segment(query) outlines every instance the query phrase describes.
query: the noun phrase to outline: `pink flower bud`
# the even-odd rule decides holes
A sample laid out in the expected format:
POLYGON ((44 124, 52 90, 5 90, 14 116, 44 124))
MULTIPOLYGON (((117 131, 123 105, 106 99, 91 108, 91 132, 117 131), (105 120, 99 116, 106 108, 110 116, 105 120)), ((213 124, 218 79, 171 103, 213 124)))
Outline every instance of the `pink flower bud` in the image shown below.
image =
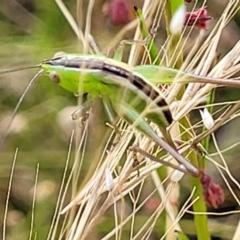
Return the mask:
POLYGON ((204 173, 203 174, 201 178, 201 181, 203 188, 204 197, 207 204, 208 205, 216 209, 217 207, 218 209, 219 205, 223 204, 224 200, 224 194, 222 189, 220 186, 213 182, 210 176, 204 173))
POLYGON ((185 18, 185 25, 188 26, 196 26, 202 29, 206 29, 206 21, 210 20, 213 18, 210 16, 208 16, 207 10, 204 8, 200 8, 193 12, 187 12, 185 18))
POLYGON ((109 3, 106 3, 103 8, 103 13, 109 17, 112 24, 115 25, 124 25, 128 23, 134 19, 134 14, 133 9, 129 1, 130 0, 113 0, 109 3))

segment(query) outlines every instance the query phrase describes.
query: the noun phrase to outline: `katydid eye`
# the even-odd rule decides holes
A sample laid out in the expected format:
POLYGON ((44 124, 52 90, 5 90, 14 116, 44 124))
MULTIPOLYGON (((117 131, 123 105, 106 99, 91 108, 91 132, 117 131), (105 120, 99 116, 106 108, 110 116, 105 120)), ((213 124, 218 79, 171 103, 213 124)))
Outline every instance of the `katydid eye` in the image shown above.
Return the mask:
POLYGON ((50 79, 55 83, 59 84, 60 82, 60 78, 56 72, 55 71, 51 71, 49 74, 50 79))

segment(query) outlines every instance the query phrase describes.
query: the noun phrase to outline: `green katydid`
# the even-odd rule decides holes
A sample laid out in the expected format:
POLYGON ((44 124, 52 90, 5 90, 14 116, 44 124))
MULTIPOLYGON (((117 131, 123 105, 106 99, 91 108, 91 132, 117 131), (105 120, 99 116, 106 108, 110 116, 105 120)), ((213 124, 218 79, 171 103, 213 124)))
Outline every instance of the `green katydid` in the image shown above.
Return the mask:
MULTIPOLYGON (((167 83, 172 81, 179 71, 164 67, 147 65, 139 66, 132 68, 126 64, 109 58, 92 55, 70 54, 62 54, 51 59, 45 60, 40 64, 32 67, 39 67, 42 69, 37 73, 37 77, 43 72, 49 76, 51 80, 67 90, 74 93, 79 92, 88 94, 88 99, 87 104, 97 97, 101 96, 106 112, 108 113, 110 122, 113 122, 115 113, 131 124, 138 130, 151 139, 170 154, 194 176, 200 176, 199 169, 186 160, 183 156, 179 154, 167 129, 173 121, 171 113, 165 100, 163 95, 156 85, 156 72, 162 78, 157 82, 167 83), (146 120, 146 119, 158 125, 164 138, 159 137, 146 120)), ((240 86, 240 81, 234 80, 213 79, 196 75, 181 72, 181 76, 185 76, 179 81, 184 82, 200 82, 218 84, 228 84, 232 86, 240 86)))
POLYGON ((132 69, 126 64, 118 62, 114 60, 103 57, 97 57, 89 55, 63 55, 55 58, 43 61, 41 66, 51 79, 62 87, 72 92, 78 92, 79 90, 84 93, 88 93, 88 97, 90 101, 100 95, 105 109, 109 116, 111 123, 114 118, 114 112, 131 124, 138 130, 153 140, 164 149, 170 153, 179 163, 184 165, 187 170, 197 177, 200 171, 190 163, 181 155, 177 151, 171 137, 166 129, 172 122, 172 117, 167 104, 158 88, 138 73, 134 73, 132 69), (164 140, 156 134, 150 126, 145 120, 145 117, 158 125, 165 139, 164 140))

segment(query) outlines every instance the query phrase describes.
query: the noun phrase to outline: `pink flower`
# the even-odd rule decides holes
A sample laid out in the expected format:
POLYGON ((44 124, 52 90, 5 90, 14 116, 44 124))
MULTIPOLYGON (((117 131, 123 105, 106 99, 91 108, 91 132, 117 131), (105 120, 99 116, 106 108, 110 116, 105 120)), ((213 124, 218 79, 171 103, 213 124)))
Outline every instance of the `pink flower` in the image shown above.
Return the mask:
POLYGON ((213 18, 210 16, 208 16, 207 10, 204 8, 200 8, 193 12, 187 12, 186 14, 185 21, 185 25, 188 26, 196 26, 202 29, 206 29, 206 21, 210 20, 213 18))
POLYGON ((103 8, 103 11, 105 15, 109 16, 110 20, 111 21, 113 25, 124 25, 128 23, 134 19, 134 12, 129 0, 112 0, 110 3, 106 3, 103 8))
POLYGON ((204 173, 203 174, 201 178, 201 181, 203 188, 204 197, 207 204, 207 205, 212 207, 216 209, 217 207, 218 209, 219 205, 223 204, 224 200, 224 194, 222 189, 220 186, 213 182, 210 176, 204 173))

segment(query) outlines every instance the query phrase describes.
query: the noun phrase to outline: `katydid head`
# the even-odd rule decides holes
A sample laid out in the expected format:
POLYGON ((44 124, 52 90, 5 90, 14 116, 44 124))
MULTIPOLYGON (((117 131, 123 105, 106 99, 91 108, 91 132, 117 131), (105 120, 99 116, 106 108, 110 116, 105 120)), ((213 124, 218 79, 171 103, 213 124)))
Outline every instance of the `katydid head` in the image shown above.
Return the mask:
POLYGON ((72 89, 72 85, 70 80, 69 82, 68 75, 72 73, 68 70, 61 64, 64 60, 64 58, 60 57, 58 57, 56 58, 45 60, 43 61, 41 67, 43 69, 43 73, 49 77, 51 81, 59 85, 63 88, 69 91, 74 92, 78 90, 72 89))
MULTIPOLYGON (((52 59, 47 59, 42 61, 41 67, 43 70, 44 74, 48 76, 52 82, 56 83, 57 84, 61 85, 61 79, 63 79, 64 70, 63 67, 60 66, 60 62, 62 61, 62 57, 59 57, 59 56, 58 52, 57 55, 56 53, 52 59)), ((63 88, 65 87, 63 86, 62 86, 63 88)), ((63 55, 62 53, 61 55, 63 55)))
POLYGON ((79 92, 79 81, 81 74, 80 68, 79 57, 75 56, 76 55, 65 54, 61 52, 62 53, 57 53, 54 58, 45 60, 42 62, 41 67, 46 75, 50 76, 49 77, 52 81, 68 91, 75 93, 75 92, 79 92))

